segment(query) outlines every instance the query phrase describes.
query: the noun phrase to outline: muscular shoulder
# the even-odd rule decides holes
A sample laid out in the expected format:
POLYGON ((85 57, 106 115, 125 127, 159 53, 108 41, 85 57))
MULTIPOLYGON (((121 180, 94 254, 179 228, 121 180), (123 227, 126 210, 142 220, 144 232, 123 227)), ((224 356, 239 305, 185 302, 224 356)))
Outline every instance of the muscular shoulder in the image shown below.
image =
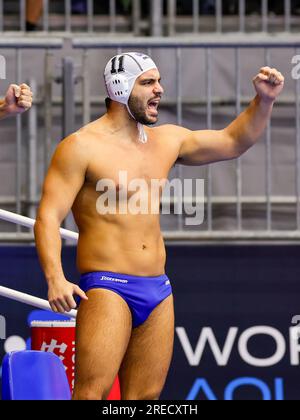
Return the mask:
POLYGON ((155 130, 165 138, 169 138, 179 142, 188 135, 191 131, 183 127, 176 125, 171 124, 167 124, 155 128, 155 130))
POLYGON ((78 155, 84 154, 85 146, 84 148, 85 144, 84 138, 77 133, 73 133, 61 141, 58 145, 56 151, 58 153, 72 154, 73 155, 80 154, 78 155))
POLYGON ((151 137, 155 142, 158 146, 159 152, 164 156, 169 158, 172 166, 177 162, 180 152, 182 145, 184 139, 190 131, 182 127, 170 124, 166 124, 168 125, 163 125, 150 129, 151 137))
POLYGON ((83 169, 87 168, 89 160, 89 151, 87 147, 86 139, 77 133, 73 133, 60 142, 57 147, 54 153, 52 160, 52 166, 59 168, 74 168, 83 169))
POLYGON ((166 124, 166 125, 159 126, 154 128, 153 131, 157 137, 161 142, 166 144, 171 145, 179 150, 181 147, 184 140, 191 132, 191 131, 183 127, 175 125, 170 124, 166 124))
POLYGON ((60 150, 64 151, 68 151, 71 153, 77 154, 78 153, 84 157, 88 155, 96 141, 99 144, 103 136, 101 132, 101 124, 99 124, 99 120, 90 123, 84 126, 74 133, 70 135, 62 141, 58 146, 60 150))

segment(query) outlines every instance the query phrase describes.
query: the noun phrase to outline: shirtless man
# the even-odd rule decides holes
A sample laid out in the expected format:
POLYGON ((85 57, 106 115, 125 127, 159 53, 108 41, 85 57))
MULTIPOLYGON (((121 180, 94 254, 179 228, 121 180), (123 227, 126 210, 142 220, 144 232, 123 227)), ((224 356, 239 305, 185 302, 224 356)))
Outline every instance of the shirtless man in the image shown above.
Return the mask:
POLYGON ((274 102, 283 89, 284 77, 276 69, 262 68, 253 81, 257 95, 245 112, 222 131, 192 131, 171 124, 154 128, 146 127, 158 121, 158 105, 163 94, 160 73, 152 60, 143 54, 125 53, 110 60, 105 70, 105 80, 109 98, 106 102, 108 111, 102 118, 86 126, 63 141, 56 150, 45 181, 35 229, 37 249, 49 288, 49 299, 52 309, 57 312, 64 312, 76 307, 74 294, 82 299, 79 307, 77 323, 75 399, 93 400, 106 399, 118 373, 119 375, 122 400, 154 400, 159 398, 165 383, 173 352, 174 330, 174 310, 171 284, 165 273, 166 253, 160 227, 159 214, 99 214, 96 203, 99 196, 97 185, 99 180, 109 179, 119 192, 128 187, 119 183, 119 171, 127 171, 128 180, 144 179, 150 187, 152 179, 167 179, 170 170, 176 162, 183 165, 201 165, 238 158, 257 142, 264 130, 271 115, 274 102), (65 278, 61 262, 61 242, 59 228, 71 208, 80 233, 77 254, 77 265, 81 275, 80 287, 71 283, 65 278))
POLYGON ((0 100, 0 120, 23 113, 30 109, 32 105, 32 97, 33 95, 29 86, 25 84, 17 85, 14 84, 9 86, 9 87, 4 98, 0 100))

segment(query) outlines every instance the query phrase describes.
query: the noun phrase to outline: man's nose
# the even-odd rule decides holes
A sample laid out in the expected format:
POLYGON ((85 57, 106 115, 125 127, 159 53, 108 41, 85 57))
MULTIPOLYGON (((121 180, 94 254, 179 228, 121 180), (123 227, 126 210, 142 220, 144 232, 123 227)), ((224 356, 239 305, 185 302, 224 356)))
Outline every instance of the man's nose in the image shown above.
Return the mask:
POLYGON ((155 94, 159 94, 163 95, 164 91, 163 87, 158 83, 159 84, 156 84, 154 88, 154 92, 155 94))

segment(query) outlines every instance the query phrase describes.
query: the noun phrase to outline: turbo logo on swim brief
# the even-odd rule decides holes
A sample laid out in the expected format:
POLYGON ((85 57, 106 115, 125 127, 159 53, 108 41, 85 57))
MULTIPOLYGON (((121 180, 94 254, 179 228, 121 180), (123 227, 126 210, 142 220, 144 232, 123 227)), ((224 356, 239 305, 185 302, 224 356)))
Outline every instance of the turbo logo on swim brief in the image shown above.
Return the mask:
POLYGON ((127 284, 128 282, 127 280, 123 280, 115 278, 108 277, 104 276, 102 276, 100 280, 103 281, 109 281, 114 282, 127 284))

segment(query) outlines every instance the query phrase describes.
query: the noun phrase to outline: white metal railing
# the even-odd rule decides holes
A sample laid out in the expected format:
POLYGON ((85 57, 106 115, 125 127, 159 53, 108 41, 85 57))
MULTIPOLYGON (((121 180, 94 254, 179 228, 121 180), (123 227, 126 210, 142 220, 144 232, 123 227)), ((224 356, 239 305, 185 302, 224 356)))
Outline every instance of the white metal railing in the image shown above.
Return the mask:
MULTIPOLYGON (((101 2, 102 8, 106 12, 98 13, 96 8, 100 4, 94 0, 82 0, 83 7, 84 11, 78 15, 73 13, 74 0, 63 0, 59 1, 51 0, 37 0, 35 7, 39 7, 40 13, 40 18, 34 22, 37 26, 37 30, 49 33, 55 31, 69 33, 73 31, 80 31, 85 33, 102 32, 106 32, 113 33, 119 31, 128 33, 131 32, 138 35, 140 32, 141 15, 141 0, 131 0, 132 5, 130 10, 123 13, 118 12, 117 4, 121 3, 116 0, 108 0, 101 2)), ((26 22, 28 15, 28 9, 33 6, 25 0, 0 0, 0 32, 5 31, 26 31, 26 22)))
MULTIPOLYGON (((73 15, 74 0, 37 0, 37 4, 41 1, 43 6, 40 18, 38 22, 38 29, 48 33, 54 31, 92 33, 131 33, 135 35, 150 34, 156 36, 166 35, 171 36, 182 33, 227 32, 299 32, 300 13, 295 2, 291 0, 282 0, 278 1, 260 0, 260 4, 253 6, 253 1, 247 0, 152 0, 148 2, 140 0, 132 0, 124 2, 120 0, 104 0, 100 3, 95 0, 81 0, 84 9, 82 15, 73 15), (124 7, 125 3, 128 7, 124 7)), ((26 28, 26 11, 29 6, 26 0, 0 0, 0 32, 14 30, 24 32, 26 28)))
MULTIPOLYGON (((17 214, 21 214, 24 201, 29 202, 28 213, 31 217, 35 215, 36 204, 38 195, 37 162, 38 134, 37 109, 35 102, 30 112, 22 116, 19 114, 15 120, 10 122, 15 125, 16 160, 15 181, 15 195, 12 197, 4 197, 3 204, 14 207, 17 214), (28 152, 26 170, 28 182, 27 194, 24 197, 24 179, 22 169, 22 165, 24 158, 22 151, 27 132, 24 133, 22 121, 25 118, 28 123, 28 152)), ((44 113, 43 118, 45 124, 44 128, 45 132, 44 141, 44 173, 49 161, 49 154, 51 138, 52 111, 51 104, 52 93, 51 86, 53 79, 52 56, 54 51, 62 49, 64 42, 61 38, 29 38, 26 37, 22 38, 14 38, 6 39, 0 38, 0 52, 5 56, 7 51, 13 52, 12 56, 14 57, 13 74, 9 74, 10 83, 20 83, 24 82, 24 61, 29 60, 30 54, 32 50, 37 50, 44 59, 44 97, 42 109, 44 113)), ((26 240, 30 239, 30 235, 21 232, 20 226, 16 225, 16 234, 3 233, 2 239, 11 240, 26 240)), ((31 75, 27 75, 27 80, 36 95, 38 90, 36 85, 35 80, 30 79, 31 75)))
MULTIPOLYGON (((64 82, 69 88, 65 90, 67 97, 57 98, 51 95, 46 95, 47 102, 43 121, 45 121, 45 151, 51 143, 52 108, 68 104, 69 111, 66 115, 65 123, 70 131, 74 128, 76 105, 81 106, 76 118, 82 117, 82 125, 91 120, 93 108, 98 110, 104 98, 92 97, 90 89, 93 68, 90 64, 90 54, 96 50, 110 49, 119 53, 127 49, 143 49, 151 53, 163 49, 167 49, 175 56, 174 77, 176 84, 175 98, 166 98, 165 102, 176 107, 176 119, 178 124, 183 124, 183 105, 189 102, 182 92, 185 75, 181 70, 184 50, 193 48, 196 54, 205 52, 205 61, 203 78, 206 82, 206 96, 198 104, 206 114, 206 128, 213 128, 214 106, 216 99, 213 95, 213 85, 214 55, 220 48, 233 51, 232 71, 234 75, 235 86, 231 99, 219 98, 219 104, 230 102, 235 107, 237 115, 241 111, 244 100, 241 90, 241 65, 240 50, 246 49, 253 54, 264 53, 264 63, 272 65, 273 52, 279 49, 290 51, 291 56, 300 53, 300 39, 297 35, 275 36, 222 36, 203 36, 200 41, 193 38, 180 39, 176 38, 133 38, 125 41, 109 40, 93 37, 85 38, 72 36, 72 46, 78 58, 82 63, 81 76, 78 80, 82 83, 81 98, 74 96, 74 63, 70 60, 64 60, 63 65, 64 82)), ((284 97, 277 102, 278 107, 290 106, 294 111, 292 116, 295 129, 295 161, 294 165, 295 177, 294 194, 286 196, 274 194, 272 173, 276 170, 273 159, 272 127, 270 123, 266 133, 265 152, 265 194, 258 193, 251 197, 243 193, 246 181, 242 175, 243 163, 241 159, 236 162, 235 181, 236 194, 229 197, 215 196, 212 185, 214 174, 211 166, 207 167, 206 177, 207 193, 205 198, 206 214, 206 224, 199 229, 189 230, 184 229, 181 216, 177 216, 177 227, 164 233, 167 240, 193 241, 197 240, 216 241, 237 241, 244 240, 250 242, 255 240, 286 241, 300 241, 300 81, 295 79, 293 97, 284 97), (279 231, 274 226, 274 209, 282 205, 287 206, 294 221, 294 228, 279 231), (226 231, 216 228, 214 209, 229 206, 234 216, 234 227, 226 231), (263 213, 262 221, 264 225, 262 229, 249 231, 245 227, 244 212, 250 205, 263 213)), ((30 179, 35 185, 29 198, 21 193, 22 180, 19 171, 16 180, 16 197, 1 197, 0 201, 4 206, 6 198, 12 204, 17 203, 16 209, 18 214, 22 203, 30 203, 32 213, 28 212, 29 217, 33 217, 37 202, 37 181, 34 166, 34 154, 29 160, 29 167, 33 172, 30 179)), ((40 39, 37 45, 34 39, 25 38, 21 41, 11 39, 11 46, 6 45, 4 40, 0 40, 0 54, 3 48, 24 48, 44 46, 46 64, 45 69, 45 85, 54 78, 53 67, 49 65, 49 49, 61 46, 59 38, 44 45, 40 39)), ((33 141, 37 134, 36 125, 38 120, 31 111, 28 115, 33 141)), ((32 236, 19 232, 19 236, 14 234, 12 240, 33 240, 32 236)), ((20 147, 23 136, 21 125, 16 126, 16 138, 20 147)), ((19 64, 15 67, 21 69, 22 54, 16 54, 19 64)), ((8 233, 0 233, 0 240, 8 240, 8 233)), ((182 178, 182 173, 179 165, 177 175, 182 178)), ((21 79, 21 72, 17 77, 21 79)))
MULTIPOLYGON (((213 125, 213 108, 212 104, 213 98, 213 55, 219 48, 235 50, 234 60, 232 67, 235 83, 235 106, 237 115, 241 110, 241 65, 240 52, 241 48, 263 51, 265 65, 272 65, 272 52, 279 48, 291 48, 291 56, 299 53, 300 41, 299 36, 293 35, 283 37, 246 35, 242 36, 216 36, 212 37, 207 35, 199 40, 194 38, 184 39, 177 38, 135 39, 123 41, 117 41, 112 39, 107 42, 96 38, 73 38, 73 47, 82 49, 84 54, 93 49, 115 48, 118 53, 125 49, 143 48, 148 49, 150 53, 159 48, 168 48, 174 50, 176 64, 174 68, 176 75, 177 92, 176 97, 177 121, 178 125, 182 125, 183 117, 183 90, 184 76, 182 72, 182 50, 193 48, 197 51, 204 50, 206 59, 204 78, 206 82, 206 98, 207 128, 211 129, 213 125)), ((296 207, 295 219, 297 227, 296 231, 275 232, 273 228, 273 208, 276 202, 280 202, 280 198, 273 195, 273 179, 272 175, 274 167, 272 156, 273 149, 271 123, 269 123, 266 132, 265 152, 266 183, 265 187, 266 193, 263 201, 258 197, 253 197, 253 204, 265 203, 265 228, 263 232, 246 232, 243 228, 243 208, 245 204, 243 194, 244 181, 242 177, 242 159, 236 161, 236 195, 233 201, 236 211, 236 221, 235 228, 229 232, 214 231, 214 223, 213 210, 216 203, 212 187, 213 176, 212 167, 208 165, 206 181, 207 186, 206 209, 207 231, 200 230, 192 232, 183 230, 183 215, 178 215, 177 232, 167 232, 166 236, 170 239, 189 239, 229 238, 233 240, 242 239, 250 240, 254 238, 261 239, 300 239, 300 105, 300 83, 298 79, 295 83, 295 96, 292 100, 294 104, 295 114, 295 171, 296 175, 295 196, 291 198, 296 207)), ((90 108, 90 96, 87 89, 83 94, 83 107, 87 113, 90 108)), ((86 68, 82 71, 88 75, 88 59, 82 60, 86 68)), ((182 169, 179 165, 177 172, 178 177, 182 179, 182 169)), ((284 199, 281 204, 287 203, 284 199)))

